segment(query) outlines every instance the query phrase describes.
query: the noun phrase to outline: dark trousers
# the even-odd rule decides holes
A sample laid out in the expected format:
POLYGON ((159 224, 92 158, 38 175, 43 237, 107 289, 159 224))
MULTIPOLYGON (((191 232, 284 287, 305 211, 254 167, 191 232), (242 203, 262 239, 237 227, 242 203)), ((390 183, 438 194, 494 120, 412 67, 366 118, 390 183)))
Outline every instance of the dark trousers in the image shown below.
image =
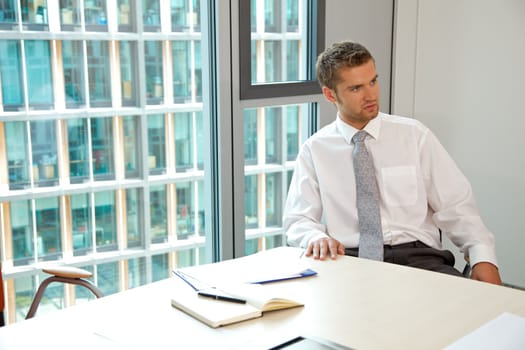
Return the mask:
MULTIPOLYGON (((391 263, 413 267, 458 276, 463 276, 459 271, 454 268, 455 260, 454 256, 449 250, 440 250, 430 247, 419 241, 415 241, 407 243, 393 246, 387 245, 384 246, 384 261, 391 263)), ((345 248, 345 255, 357 257, 358 255, 358 248, 345 248)))

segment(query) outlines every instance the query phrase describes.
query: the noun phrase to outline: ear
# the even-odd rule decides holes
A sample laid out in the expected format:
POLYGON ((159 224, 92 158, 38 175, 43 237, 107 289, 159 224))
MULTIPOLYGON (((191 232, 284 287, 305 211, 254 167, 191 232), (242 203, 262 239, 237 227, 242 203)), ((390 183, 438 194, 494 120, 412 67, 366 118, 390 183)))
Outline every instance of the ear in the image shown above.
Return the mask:
POLYGON ((336 102, 336 98, 335 93, 334 91, 325 86, 322 87, 322 92, 326 99, 330 102, 334 103, 336 102))

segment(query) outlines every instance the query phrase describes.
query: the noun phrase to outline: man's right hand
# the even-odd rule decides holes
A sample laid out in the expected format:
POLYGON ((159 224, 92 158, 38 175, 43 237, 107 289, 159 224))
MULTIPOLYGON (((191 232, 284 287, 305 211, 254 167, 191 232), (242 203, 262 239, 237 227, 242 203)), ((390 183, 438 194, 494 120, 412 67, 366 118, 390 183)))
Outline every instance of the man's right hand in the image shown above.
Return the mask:
POLYGON ((330 237, 324 237, 310 243, 307 248, 305 254, 307 256, 313 256, 314 259, 325 260, 328 256, 332 259, 336 259, 338 255, 345 255, 345 249, 344 245, 335 239, 330 237))

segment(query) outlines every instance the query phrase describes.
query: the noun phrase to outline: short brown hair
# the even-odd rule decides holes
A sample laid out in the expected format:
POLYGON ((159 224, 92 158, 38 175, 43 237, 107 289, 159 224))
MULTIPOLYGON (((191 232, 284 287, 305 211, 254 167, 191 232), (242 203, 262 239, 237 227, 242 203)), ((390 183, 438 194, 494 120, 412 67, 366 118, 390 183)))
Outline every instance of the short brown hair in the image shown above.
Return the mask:
POLYGON ((358 43, 347 41, 335 43, 318 56, 316 67, 316 77, 320 85, 328 87, 330 89, 334 90, 339 80, 338 71, 342 68, 349 68, 362 65, 374 59, 370 52, 362 45, 358 43))

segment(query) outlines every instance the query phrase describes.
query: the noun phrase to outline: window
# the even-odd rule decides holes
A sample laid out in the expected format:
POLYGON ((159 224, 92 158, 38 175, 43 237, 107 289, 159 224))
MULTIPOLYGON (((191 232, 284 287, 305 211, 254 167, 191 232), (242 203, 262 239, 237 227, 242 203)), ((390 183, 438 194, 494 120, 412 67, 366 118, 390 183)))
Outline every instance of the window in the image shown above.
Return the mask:
POLYGON ((71 31, 76 29, 74 28, 79 28, 81 23, 80 22, 81 17, 80 12, 80 0, 60 0, 60 17, 61 29, 64 31, 71 31))
POLYGON ((23 90, 22 63, 22 56, 19 42, 14 40, 0 40, 0 70, 2 78, 2 82, 9 82, 2 84, 2 95, 4 110, 11 111, 15 111, 22 108, 25 102, 23 90))
MULTIPOLYGON (((239 99, 238 62, 234 62, 237 39, 230 36, 237 22, 229 17, 229 1, 180 0, 114 0, 68 0, 40 1, 0 0, 0 29, 5 35, 0 41, 0 145, 0 190, 0 214, 2 262, 9 295, 8 323, 24 318, 34 291, 42 279, 40 261, 78 266, 93 272, 93 281, 107 295, 169 277, 173 269, 233 257, 285 244, 281 219, 285 195, 299 146, 312 130, 312 96, 302 98, 295 88, 281 89, 277 96, 265 91, 309 83, 308 71, 312 38, 309 34, 312 0, 238 1, 249 25, 244 46, 255 64, 246 64, 248 89, 269 88, 256 96, 272 99, 239 99)), ((48 310, 89 300, 94 297, 82 289, 58 286, 50 293, 48 310)))
POLYGON ((104 107, 111 106, 111 85, 110 78, 111 76, 109 60, 109 54, 108 43, 104 41, 86 41, 87 51, 88 73, 90 104, 95 107, 104 107))
POLYGON ((74 255, 85 255, 93 251, 94 235, 95 228, 93 224, 93 215, 91 195, 89 194, 79 194, 77 195, 72 195, 71 198, 72 236, 74 255))
POLYGON ((84 51, 82 41, 62 41, 62 58, 64 83, 65 101, 67 108, 76 108, 85 106, 86 102, 85 80, 84 69, 84 51))
POLYGON ((137 84, 135 76, 136 62, 135 64, 136 51, 134 43, 127 41, 119 41, 120 55, 121 91, 122 106, 131 106, 136 105, 136 93, 134 88, 137 84))
POLYGON ((113 124, 111 118, 95 118, 91 120, 91 138, 93 166, 93 173, 96 180, 103 180, 114 179, 115 175, 114 168, 114 151, 113 124))
POLYGON ((147 41, 144 43, 146 72, 146 92, 148 100, 148 104, 160 104, 164 95, 163 86, 163 81, 162 42, 158 41, 147 41))
POLYGON ((57 145, 56 122, 52 120, 47 120, 45 121, 34 121, 30 122, 32 161, 32 172, 35 185, 42 186, 56 186, 58 183, 58 160, 57 145))
POLYGON ((22 22, 31 30, 47 30, 48 17, 47 0, 38 1, 38 2, 27 0, 20 0, 21 6, 22 22))
POLYGON ((5 130, 7 150, 8 166, 9 188, 12 190, 23 189, 30 186, 30 174, 29 170, 30 159, 28 153, 28 149, 27 124, 24 122, 7 122, 5 125, 5 130))
POLYGON ((33 234, 33 226, 32 205, 30 200, 21 200, 19 201, 14 201, 10 202, 10 217, 12 229, 13 258, 15 266, 28 264, 34 261, 34 246, 35 242, 33 234))
POLYGON ((299 95, 317 94, 321 91, 315 79, 315 70, 314 63, 317 56, 324 44, 324 30, 317 30, 324 27, 324 0, 252 0, 240 2, 239 11, 240 31, 239 29, 241 99, 264 98, 290 95, 290 83, 294 83, 292 94, 299 95), (263 17, 263 22, 257 19, 263 17))
POLYGON ((164 115, 149 115, 147 120, 148 136, 148 168, 151 175, 158 174, 166 173, 166 131, 164 115))
POLYGON ((89 179, 91 171, 90 162, 88 120, 83 118, 81 119, 72 119, 67 121, 68 139, 69 163, 70 179, 71 183, 81 183, 89 179))
POLYGON ((309 103, 299 105, 287 105, 244 109, 245 151, 245 200, 246 254, 269 248, 267 244, 278 246, 285 242, 282 230, 282 211, 289 183, 288 174, 293 171, 293 162, 297 156, 299 146, 310 133, 308 121, 313 117, 309 103))
POLYGON ((48 41, 39 41, 29 40, 24 42, 25 46, 25 50, 27 70, 27 75, 28 101, 31 108, 49 109, 53 105, 53 100, 51 74, 51 57, 48 41))

